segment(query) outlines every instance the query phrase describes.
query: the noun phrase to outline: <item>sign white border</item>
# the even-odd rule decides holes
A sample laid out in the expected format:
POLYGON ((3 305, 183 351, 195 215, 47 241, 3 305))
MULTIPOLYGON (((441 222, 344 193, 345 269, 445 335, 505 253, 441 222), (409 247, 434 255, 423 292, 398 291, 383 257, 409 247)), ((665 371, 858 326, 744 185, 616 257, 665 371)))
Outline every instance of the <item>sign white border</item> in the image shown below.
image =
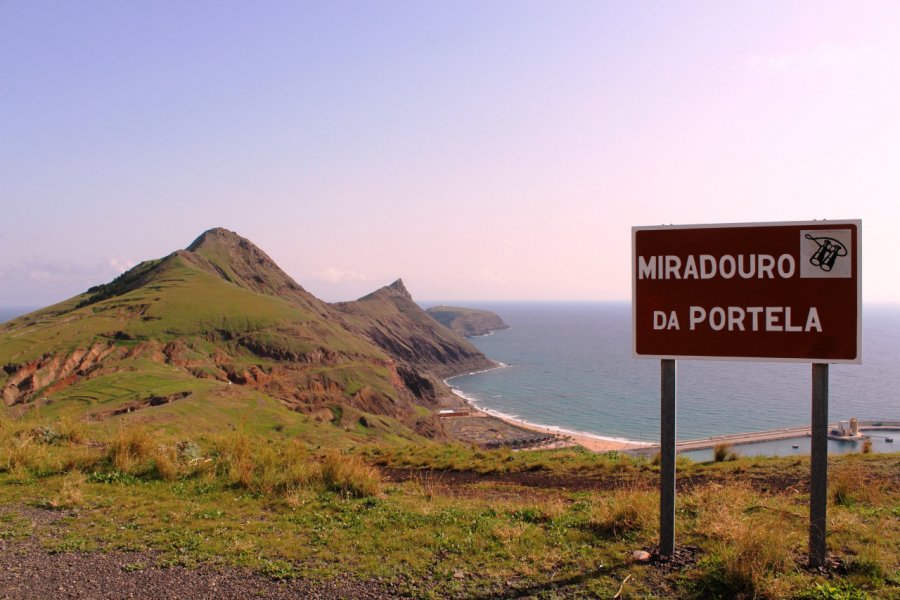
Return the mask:
POLYGON ((674 225, 632 226, 632 244, 631 248, 632 262, 631 272, 632 282, 631 310, 632 314, 632 357, 642 359, 666 359, 689 360, 722 361, 780 362, 795 363, 862 364, 862 296, 861 292, 862 278, 862 219, 824 220, 809 221, 761 222, 674 225), (793 227, 814 226, 819 227, 824 226, 856 225, 857 231, 856 245, 854 249, 857 266, 857 338, 856 342, 857 354, 855 359, 776 358, 766 357, 738 357, 638 354, 636 349, 637 337, 637 325, 636 296, 637 276, 636 235, 637 231, 656 230, 732 228, 789 226, 793 227))

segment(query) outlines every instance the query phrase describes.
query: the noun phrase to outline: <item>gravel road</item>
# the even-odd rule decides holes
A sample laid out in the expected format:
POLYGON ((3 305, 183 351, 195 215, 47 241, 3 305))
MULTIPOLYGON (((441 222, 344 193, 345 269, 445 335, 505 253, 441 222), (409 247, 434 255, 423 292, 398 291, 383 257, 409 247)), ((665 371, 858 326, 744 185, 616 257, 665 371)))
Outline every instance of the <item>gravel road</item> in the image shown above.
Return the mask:
POLYGON ((371 600, 397 597, 379 583, 354 580, 349 578, 323 582, 310 582, 297 579, 279 582, 245 569, 202 566, 196 569, 157 566, 153 553, 131 552, 74 552, 50 553, 31 539, 21 540, 0 540, 0 599, 159 599, 240 599, 255 598, 278 599, 328 599, 349 598, 371 600))

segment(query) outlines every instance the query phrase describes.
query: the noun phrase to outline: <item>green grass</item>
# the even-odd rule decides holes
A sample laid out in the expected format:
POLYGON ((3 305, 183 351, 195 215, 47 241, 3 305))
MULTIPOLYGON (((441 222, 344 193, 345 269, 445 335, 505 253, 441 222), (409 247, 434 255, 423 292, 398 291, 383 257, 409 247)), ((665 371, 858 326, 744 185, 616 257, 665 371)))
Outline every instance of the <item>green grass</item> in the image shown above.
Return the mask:
MULTIPOLYGON (((275 429, 301 434, 313 432, 305 421, 276 398, 304 402, 312 406, 335 402, 350 404, 357 393, 383 398, 388 406, 398 401, 398 392, 391 382, 390 360, 383 351, 315 312, 309 305, 246 290, 198 267, 177 254, 156 262, 154 268, 141 276, 142 286, 129 291, 128 285, 113 286, 119 295, 89 293, 7 323, 0 330, 0 364, 20 365, 45 356, 49 347, 62 362, 73 352, 93 347, 106 354, 97 370, 60 386, 37 389, 30 403, 13 408, 48 418, 103 418, 112 411, 173 394, 190 393, 186 399, 116 417, 113 422, 149 422, 158 430, 174 434, 184 428, 210 432, 239 425, 256 434, 275 429), (230 386, 226 377, 241 377, 253 371, 279 376, 282 382, 272 395, 245 386, 230 386), (169 360, 163 353, 171 353, 170 341, 175 348, 176 359, 169 360)), ((418 439, 404 423, 386 416, 364 419, 373 426, 357 428, 356 422, 365 412, 350 411, 353 422, 337 424, 342 429, 352 429, 350 440, 385 436, 418 439)), ((6 370, 0 370, 0 385, 10 377, 6 370)), ((42 380, 54 385, 58 380, 47 375, 42 380)))
POLYGON ((95 343, 123 343, 122 334, 133 340, 157 340, 162 342, 190 336, 218 336, 226 339, 239 339, 243 336, 255 336, 272 341, 277 346, 286 343, 279 330, 292 332, 297 349, 306 351, 319 345, 339 352, 388 360, 383 352, 306 308, 282 298, 256 293, 239 287, 188 263, 181 256, 171 255, 160 264, 143 287, 78 308, 92 294, 86 294, 9 322, 0 329, 0 363, 23 363, 41 356, 49 346, 64 352, 87 347, 95 343), (304 338, 316 341, 308 347, 299 342, 304 338))
POLYGON ((80 381, 52 395, 52 403, 43 407, 42 411, 49 415, 70 416, 77 415, 90 416, 117 408, 128 401, 148 398, 152 396, 165 396, 180 392, 204 393, 227 384, 210 380, 195 378, 183 370, 172 366, 147 360, 138 360, 129 362, 130 369, 80 381))
MULTIPOLYGON (((829 506, 829 551, 846 564, 846 574, 827 579, 803 569, 808 517, 805 495, 793 488, 776 492, 758 492, 753 479, 791 472, 795 459, 747 459, 686 466, 685 472, 697 485, 679 495, 676 518, 679 544, 699 546, 699 562, 669 574, 631 563, 630 551, 655 544, 657 536, 656 468, 648 460, 567 450, 532 452, 486 451, 438 445, 333 449, 303 438, 239 431, 178 442, 149 436, 145 430, 133 426, 111 432, 104 446, 85 446, 86 438, 71 424, 57 423, 58 436, 25 421, 3 418, 0 427, 0 536, 11 541, 31 536, 53 552, 124 549, 157 551, 159 563, 243 565, 275 579, 326 579, 347 573, 364 579, 380 578, 398 592, 417 597, 467 597, 530 590, 551 596, 552 585, 589 596, 612 597, 625 577, 631 575, 622 597, 747 598, 888 598, 900 595, 898 455, 834 457, 833 472, 837 478, 861 477, 878 486, 878 493, 857 496, 852 503, 833 498, 829 506), (451 485, 441 479, 441 468, 492 473, 542 473, 548 476, 627 477, 623 484, 604 491, 525 487, 512 480, 451 485), (403 483, 391 483, 376 472, 376 462, 395 468, 412 463, 428 468, 403 483), (63 519, 33 521, 23 516, 31 509, 58 511, 63 519)), ((338 430, 331 425, 315 424, 316 430, 338 430)))

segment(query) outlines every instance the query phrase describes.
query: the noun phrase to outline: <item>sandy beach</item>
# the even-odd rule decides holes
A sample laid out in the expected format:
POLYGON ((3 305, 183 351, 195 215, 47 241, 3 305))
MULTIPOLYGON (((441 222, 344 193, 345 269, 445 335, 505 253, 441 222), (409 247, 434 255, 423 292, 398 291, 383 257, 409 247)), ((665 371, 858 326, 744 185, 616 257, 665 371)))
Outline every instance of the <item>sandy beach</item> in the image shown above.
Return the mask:
MULTIPOLYGON (((561 447, 569 445, 578 445, 595 452, 602 452, 646 448, 653 444, 642 442, 638 442, 620 438, 607 437, 571 431, 558 427, 538 425, 490 410, 479 408, 457 390, 448 384, 454 395, 464 404, 470 415, 496 419, 520 428, 551 435, 557 438, 558 442, 548 446, 561 447)), ((548 444, 541 447, 547 448, 548 444)))
POLYGON ((602 452, 643 448, 650 446, 652 444, 609 437, 605 437, 567 431, 557 427, 546 427, 511 418, 488 413, 469 404, 470 408, 491 417, 499 419, 516 426, 537 432, 550 434, 595 452, 602 452))

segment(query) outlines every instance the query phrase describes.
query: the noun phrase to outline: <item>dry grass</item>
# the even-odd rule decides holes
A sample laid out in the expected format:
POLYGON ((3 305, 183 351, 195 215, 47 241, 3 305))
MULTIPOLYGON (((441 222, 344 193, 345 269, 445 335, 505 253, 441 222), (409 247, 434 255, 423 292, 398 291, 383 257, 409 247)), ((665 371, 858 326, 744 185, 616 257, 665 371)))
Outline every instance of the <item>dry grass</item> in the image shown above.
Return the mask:
POLYGON ((27 478, 30 474, 49 474, 89 468, 102 460, 102 453, 96 449, 85 445, 86 440, 83 428, 80 423, 68 420, 58 421, 52 424, 34 425, 35 421, 13 420, 6 417, 0 417, 0 470, 16 474, 17 478, 27 478))
POLYGON ((413 475, 412 480, 416 488, 425 500, 430 501, 434 498, 441 479, 440 474, 433 471, 418 471, 413 475))
POLYGON ((59 434, 60 438, 72 444, 84 444, 89 440, 83 422, 67 419, 61 419, 55 423, 55 429, 59 434))
POLYGON ((86 472, 97 469, 103 462, 106 456, 102 449, 96 447, 86 446, 73 446, 62 456, 62 470, 68 472, 78 471, 86 472))
POLYGON ((771 594, 772 578, 797 569, 790 548, 801 540, 789 534, 790 528, 778 518, 748 518, 742 525, 734 530, 729 537, 723 540, 719 552, 724 564, 722 573, 730 588, 736 590, 745 590, 752 593, 771 594))
POLYGON ((155 474, 160 480, 171 481, 177 478, 181 474, 182 470, 179 460, 177 449, 169 446, 157 446, 152 458, 155 474))
MULTIPOLYGON (((630 564, 630 551, 658 541, 658 476, 645 464, 610 456, 599 458, 549 453, 533 459, 508 452, 478 452, 450 447, 441 464, 472 463, 498 472, 508 463, 518 472, 533 464, 558 473, 615 473, 616 485, 568 492, 547 478, 547 487, 522 485, 516 477, 457 481, 452 475, 424 469, 406 483, 385 490, 381 475, 356 452, 310 450, 304 443, 236 433, 200 442, 184 441, 164 446, 141 430, 114 432, 106 446, 77 443, 54 424, 59 436, 0 420, 0 478, 15 485, 0 486, 13 496, 26 491, 53 509, 83 507, 76 522, 106 512, 108 504, 99 509, 98 498, 140 496, 154 515, 166 496, 172 504, 158 514, 210 514, 199 524, 207 528, 210 519, 221 519, 222 531, 241 532, 215 548, 216 536, 204 537, 203 557, 231 551, 245 561, 248 554, 292 560, 298 556, 296 542, 282 556, 271 546, 284 536, 283 528, 296 526, 294 540, 308 538, 331 549, 348 564, 368 559, 399 571, 418 564, 412 574, 433 573, 432 566, 455 561, 451 568, 482 573, 508 582, 511 573, 543 583, 558 580, 564 572, 586 573, 595 571, 598 552, 615 573, 617 587, 627 569, 635 575, 633 597, 735 598, 790 598, 822 580, 797 566, 805 561, 808 518, 805 492, 792 487, 761 493, 758 483, 741 482, 747 474, 778 477, 798 470, 789 460, 759 459, 760 467, 750 461, 690 466, 688 473, 701 475, 677 497, 678 543, 698 546, 698 562, 666 577, 630 564), (272 526, 254 532, 245 527, 247 506, 256 506, 272 526), (106 486, 121 479, 117 470, 132 474, 127 486, 106 486), (235 502, 227 511, 221 500, 235 496, 235 502), (622 478, 619 468, 634 474, 622 478), (156 484, 156 479, 178 484, 156 484)), ((833 459, 830 484, 829 551, 844 560, 849 574, 842 579, 874 594, 896 588, 896 458, 855 455, 833 459)), ((182 518, 172 520, 173 547, 180 547, 188 524, 182 518)), ((610 597, 607 583, 583 589, 585 597, 610 597)), ((473 590, 447 589, 458 597, 473 590)), ((409 595, 428 595, 429 590, 415 589, 409 595)), ((458 578, 444 574, 455 587, 458 578)))
POLYGON ((727 485, 711 484, 695 490, 684 499, 685 509, 695 514, 697 523, 702 523, 706 535, 709 539, 708 563, 702 574, 694 583, 700 597, 723 597, 770 598, 779 597, 778 587, 784 574, 797 571, 795 557, 803 548, 806 518, 793 513, 793 506, 777 498, 762 497, 746 484, 731 483, 727 485))
POLYGON ((865 464, 856 460, 847 460, 829 471, 828 491, 830 499, 833 504, 841 506, 851 506, 860 503, 872 506, 884 502, 885 492, 880 483, 881 479, 868 471, 865 464))
POLYGON ((83 487, 86 481, 85 475, 79 471, 73 471, 64 476, 61 482, 59 491, 48 502, 49 507, 57 509, 67 509, 80 507, 83 503, 84 499, 83 494, 83 487))
POLYGON ((253 442, 247 435, 239 434, 238 435, 220 438, 216 443, 216 448, 218 452, 218 468, 232 485, 248 489, 253 485, 255 464, 252 453, 253 442))
POLYGON ((32 444, 30 437, 22 436, 23 424, 0 414, 0 470, 12 473, 28 467, 29 462, 28 458, 32 444))
POLYGON ((598 533, 612 536, 618 538, 640 532, 649 536, 654 534, 658 525, 659 503, 658 493, 646 490, 632 489, 620 489, 609 493, 592 507, 589 523, 592 530, 598 533))
POLYGON ((6 436, 0 454, 0 468, 11 473, 24 468, 27 469, 31 465, 32 451, 34 445, 30 438, 13 436, 6 436))
POLYGON ((358 456, 343 453, 339 451, 333 450, 327 452, 321 464, 321 481, 326 488, 344 495, 355 497, 366 497, 378 495, 382 489, 382 479, 378 470, 368 465, 358 456))
POLYGON ((220 438, 215 442, 216 470, 232 485, 265 495, 282 494, 289 503, 298 502, 303 488, 318 486, 351 497, 365 497, 380 494, 382 487, 382 481, 379 471, 365 463, 360 457, 335 450, 328 451, 319 461, 309 454, 300 441, 278 442, 269 442, 240 434, 220 438))
POLYGON ((124 473, 137 474, 151 462, 157 456, 157 445, 148 432, 139 428, 124 428, 119 430, 109 445, 107 455, 114 468, 124 473))
POLYGON ((305 446, 298 440, 294 440, 287 443, 279 454, 278 489, 286 490, 307 487, 317 480, 320 472, 317 463, 313 462, 305 446))

